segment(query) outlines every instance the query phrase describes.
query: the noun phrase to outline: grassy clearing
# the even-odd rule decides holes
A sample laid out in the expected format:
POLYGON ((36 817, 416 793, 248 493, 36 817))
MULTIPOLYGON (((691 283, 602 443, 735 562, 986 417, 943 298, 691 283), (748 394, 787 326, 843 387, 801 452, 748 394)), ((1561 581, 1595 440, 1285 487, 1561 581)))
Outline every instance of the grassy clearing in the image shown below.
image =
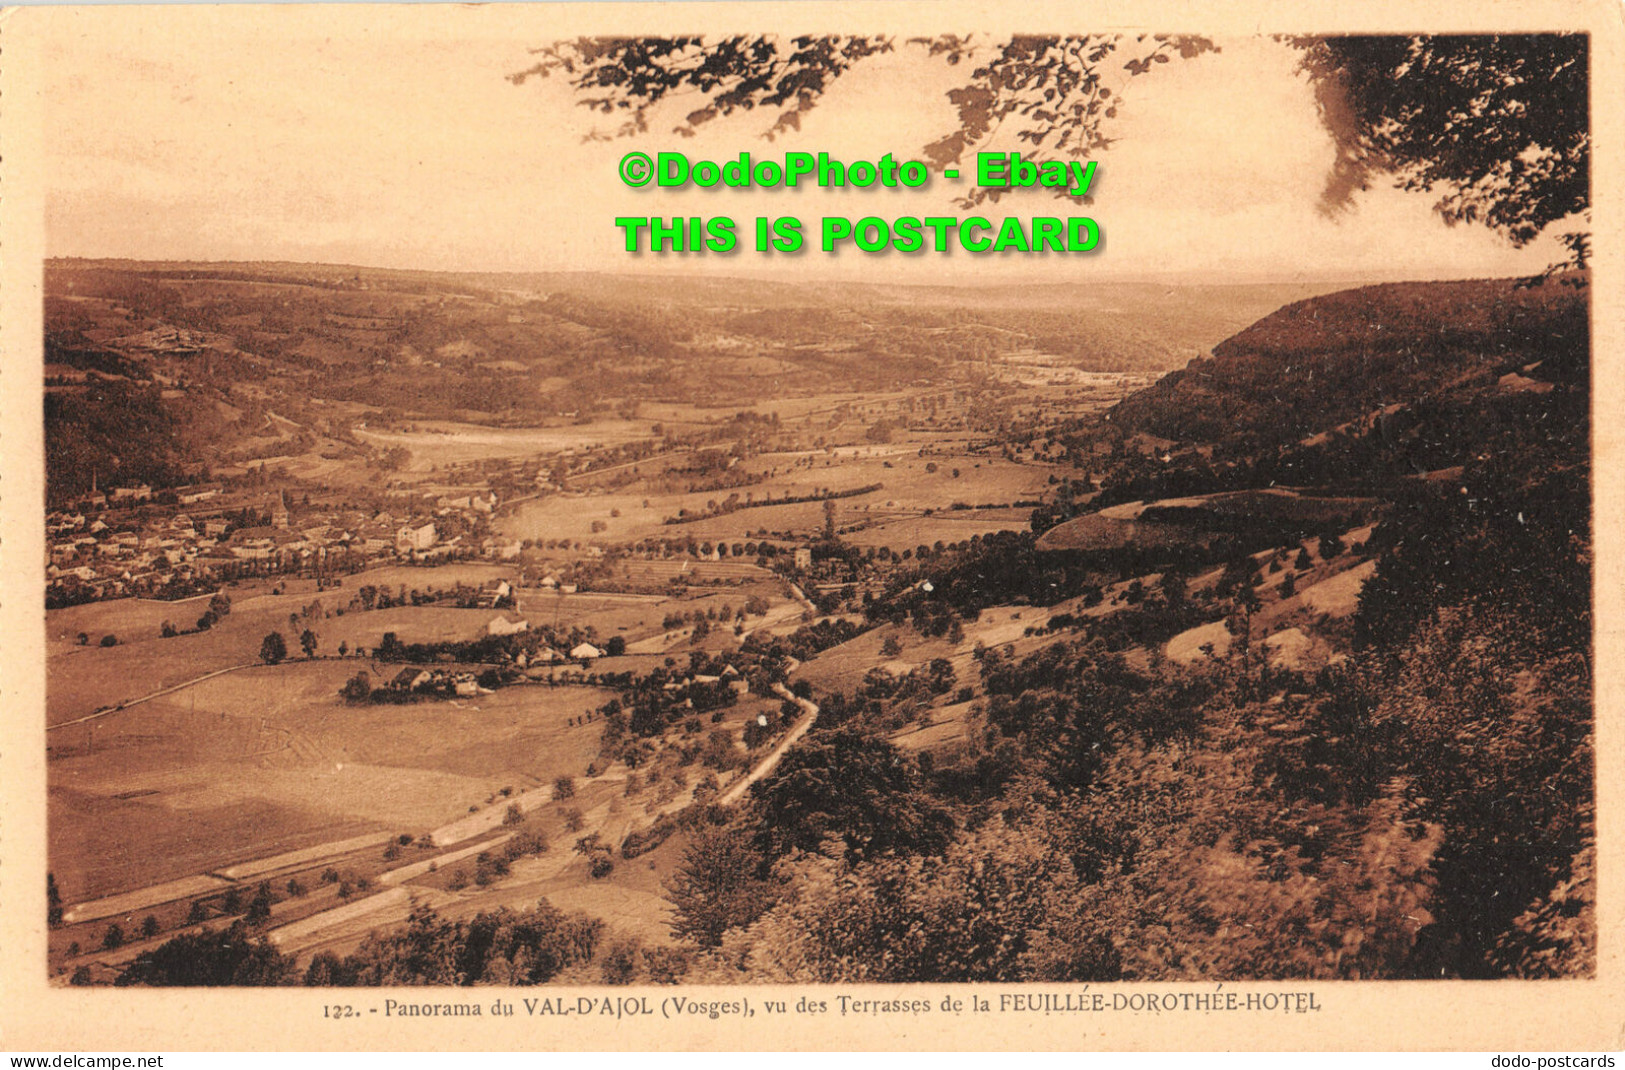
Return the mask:
POLYGON ((203 869, 369 831, 420 831, 487 803, 502 787, 520 789, 583 771, 598 749, 599 725, 568 722, 607 700, 611 692, 579 687, 518 687, 476 699, 393 706, 345 707, 336 690, 360 664, 320 661, 242 670, 85 725, 64 729, 49 767, 51 864, 70 900, 199 872, 203 869))
POLYGON ((49 723, 57 723, 188 680, 211 671, 256 660, 264 635, 279 630, 295 652, 299 633, 307 626, 320 637, 319 654, 334 654, 341 642, 373 648, 385 631, 396 631, 405 642, 472 638, 482 634, 493 612, 435 607, 402 607, 368 613, 339 613, 365 584, 396 592, 400 589, 447 589, 515 576, 513 568, 473 562, 432 568, 384 567, 345 577, 342 586, 318 592, 313 579, 252 580, 225 588, 233 602, 232 612, 207 632, 161 639, 164 621, 189 629, 208 606, 207 598, 173 602, 127 599, 93 603, 47 612, 46 623, 49 723), (327 615, 292 626, 288 618, 319 599, 327 615), (112 634, 120 644, 109 648, 99 646, 102 636, 112 634), (85 633, 89 644, 78 645, 78 634, 85 633))
POLYGON ((929 724, 912 724, 890 737, 893 743, 903 749, 917 752, 945 746, 964 741, 972 709, 976 702, 963 702, 931 709, 931 720, 929 724))
POLYGON ((585 424, 540 428, 502 429, 440 421, 424 421, 417 424, 417 430, 408 432, 361 430, 356 432, 359 437, 382 448, 404 446, 414 453, 409 471, 426 473, 431 467, 502 458, 529 457, 542 453, 599 446, 613 446, 654 437, 649 424, 642 421, 604 420, 585 424))

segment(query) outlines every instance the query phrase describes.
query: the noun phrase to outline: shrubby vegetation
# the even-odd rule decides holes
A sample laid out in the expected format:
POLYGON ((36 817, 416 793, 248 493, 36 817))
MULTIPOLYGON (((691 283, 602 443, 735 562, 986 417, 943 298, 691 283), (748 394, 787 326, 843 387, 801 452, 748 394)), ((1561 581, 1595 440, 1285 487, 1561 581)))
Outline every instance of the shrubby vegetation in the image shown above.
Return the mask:
MULTIPOLYGON (((978 652, 980 697, 965 741, 912 756, 884 739, 922 694, 888 672, 871 673, 852 694, 822 695, 819 727, 722 827, 694 836, 670 886, 675 931, 702 952, 689 977, 717 981, 905 981, 1574 976, 1596 969, 1588 378, 1562 312, 1526 329, 1538 351, 1499 352, 1499 362, 1544 355, 1542 394, 1496 393, 1493 378, 1452 385, 1426 404, 1438 419, 1417 435, 1348 433, 1317 447, 1323 472, 1381 455, 1361 482, 1389 503, 1362 553, 1377 563, 1348 630, 1349 655, 1314 673, 1274 668, 1251 651, 1245 626, 1265 567, 1232 548, 1213 588, 1192 595, 1178 554, 1135 548, 1137 573, 1173 568, 1104 619, 1059 614, 1045 629, 1062 637, 1024 658, 997 648, 978 652), (1155 655, 1164 640, 1227 605, 1242 622, 1232 654, 1178 667, 1155 655), (1446 482, 1407 480, 1422 452, 1430 465, 1462 468, 1446 482)), ((1115 561, 1037 551, 1030 536, 993 536, 901 576, 868 614, 941 636, 956 617, 1024 595, 1040 605, 1079 595, 1090 605, 1115 561)), ((1140 484, 1132 461, 1102 485, 1121 499, 1254 487, 1279 456, 1253 443, 1225 468, 1165 464, 1154 489, 1140 484)), ((1309 543, 1323 561, 1351 552, 1335 524, 1309 543)), ((1269 571, 1312 565, 1273 537, 1269 571)))

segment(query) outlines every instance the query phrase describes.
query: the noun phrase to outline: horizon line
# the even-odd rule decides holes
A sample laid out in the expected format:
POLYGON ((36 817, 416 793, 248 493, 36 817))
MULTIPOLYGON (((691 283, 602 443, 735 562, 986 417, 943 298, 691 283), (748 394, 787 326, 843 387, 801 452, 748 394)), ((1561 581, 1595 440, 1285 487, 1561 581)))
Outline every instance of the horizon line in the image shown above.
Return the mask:
POLYGON ((1167 285, 1233 287, 1271 285, 1366 285, 1524 278, 1523 273, 1470 276, 1393 276, 1356 272, 1345 275, 1304 275, 1268 274, 1223 278, 1199 271, 1142 272, 1097 276, 1084 283, 1036 280, 1017 274, 973 276, 956 273, 941 281, 869 280, 818 274, 791 279, 726 272, 701 272, 679 267, 623 272, 608 268, 479 268, 405 267, 335 261, 284 259, 207 259, 60 254, 42 257, 42 267, 72 261, 139 266, 183 266, 298 267, 415 275, 498 276, 555 275, 633 280, 655 278, 670 281, 721 281, 788 286, 806 284, 919 289, 936 288, 963 289, 992 286, 1019 286, 1030 289, 1101 285, 1167 285))

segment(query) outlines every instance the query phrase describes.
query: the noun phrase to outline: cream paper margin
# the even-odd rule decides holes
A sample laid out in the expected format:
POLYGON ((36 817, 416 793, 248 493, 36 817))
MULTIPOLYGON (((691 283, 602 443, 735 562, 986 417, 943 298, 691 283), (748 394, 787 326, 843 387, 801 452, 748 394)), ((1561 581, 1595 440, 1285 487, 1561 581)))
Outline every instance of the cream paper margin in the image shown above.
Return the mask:
MULTIPOLYGON (((1625 563, 1619 542, 1625 507, 1619 470, 1625 410, 1625 251, 1621 244, 1622 144, 1625 132, 1625 8, 1620 1, 1451 3, 1126 3, 983 5, 956 3, 729 3, 549 5, 556 34, 728 31, 937 33, 950 30, 1130 30, 1203 33, 1588 31, 1592 34, 1594 459, 1599 960, 1596 979, 1567 981, 1265 983, 1224 984, 1224 992, 1312 991, 1322 1011, 1306 1014, 1062 1014, 770 1017, 683 1020, 535 1017, 403 1020, 367 1015, 342 1023, 322 1020, 322 1004, 438 996, 482 1002, 531 996, 671 995, 674 989, 244 990, 59 989, 46 985, 43 571, 42 280, 44 183, 40 29, 48 20, 73 19, 94 33, 96 8, 12 8, 0 13, 0 792, 0 1049, 16 1053, 79 1051, 335 1050, 796 1049, 1368 1050, 1593 1051, 1625 1048, 1625 912, 1621 775, 1625 770, 1625 648, 1625 563)), ((1082 985, 931 985, 678 988, 685 996, 720 999, 877 998, 991 998, 1002 992, 1077 992, 1082 985)), ((322 20, 365 20, 370 26, 456 32, 463 6, 402 4, 326 9, 322 20)), ((1107 992, 1214 992, 1210 983, 1093 986, 1107 992)), ((197 18, 269 19, 260 8, 197 6, 197 18)))

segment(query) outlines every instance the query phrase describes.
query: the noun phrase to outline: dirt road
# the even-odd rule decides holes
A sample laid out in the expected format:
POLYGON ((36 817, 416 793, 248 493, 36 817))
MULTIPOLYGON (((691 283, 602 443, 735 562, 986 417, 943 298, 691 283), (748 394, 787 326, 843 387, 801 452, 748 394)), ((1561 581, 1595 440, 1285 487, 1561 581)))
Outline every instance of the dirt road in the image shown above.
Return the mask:
POLYGON ((820 708, 809 700, 797 697, 782 684, 776 684, 772 686, 775 693, 799 706, 804 712, 804 716, 796 723, 779 743, 743 778, 727 789, 719 798, 721 805, 731 805, 739 800, 751 785, 771 774, 787 751, 812 728, 820 708))

